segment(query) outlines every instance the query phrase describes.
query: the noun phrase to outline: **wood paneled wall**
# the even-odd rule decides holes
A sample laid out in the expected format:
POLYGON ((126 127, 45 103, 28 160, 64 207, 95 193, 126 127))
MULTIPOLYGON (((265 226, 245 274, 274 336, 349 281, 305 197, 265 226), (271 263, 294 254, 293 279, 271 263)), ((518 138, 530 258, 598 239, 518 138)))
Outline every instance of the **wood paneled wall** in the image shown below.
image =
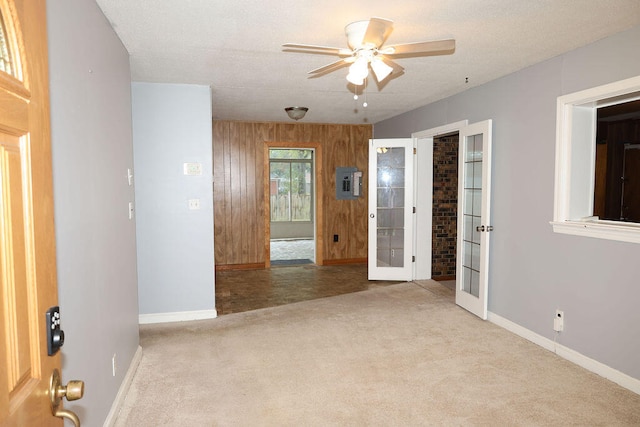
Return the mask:
POLYGON ((265 142, 302 143, 319 143, 322 151, 322 179, 323 193, 322 200, 317 200, 317 209, 323 212, 322 234, 323 248, 322 258, 324 264, 365 261, 367 254, 367 208, 368 142, 372 135, 372 125, 346 125, 258 122, 213 121, 214 224, 215 260, 216 267, 259 267, 265 265, 265 208, 263 182, 266 173, 263 161, 265 142), (335 200, 335 168, 354 166, 363 172, 363 194, 358 200, 335 200), (339 242, 333 242, 333 234, 339 235, 339 242))

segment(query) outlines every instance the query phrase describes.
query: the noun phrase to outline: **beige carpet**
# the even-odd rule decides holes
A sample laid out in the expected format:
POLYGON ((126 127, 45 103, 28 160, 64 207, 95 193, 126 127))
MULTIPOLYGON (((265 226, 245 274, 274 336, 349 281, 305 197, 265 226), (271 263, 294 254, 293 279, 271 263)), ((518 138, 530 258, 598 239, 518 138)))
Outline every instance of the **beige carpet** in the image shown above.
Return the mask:
POLYGON ((316 426, 533 425, 640 425, 640 396, 624 389, 490 323, 480 320, 453 304, 453 292, 433 281, 394 285, 351 294, 219 317, 213 320, 160 325, 141 326, 142 359, 116 426, 316 426))

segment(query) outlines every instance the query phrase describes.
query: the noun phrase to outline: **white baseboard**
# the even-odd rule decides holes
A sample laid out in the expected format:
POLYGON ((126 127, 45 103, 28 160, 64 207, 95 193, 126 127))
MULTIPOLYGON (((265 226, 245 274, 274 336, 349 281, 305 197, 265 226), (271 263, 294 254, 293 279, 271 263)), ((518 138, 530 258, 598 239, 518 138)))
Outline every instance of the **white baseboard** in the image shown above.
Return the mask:
POLYGON ((163 313, 141 314, 139 316, 139 324, 148 324, 159 323, 176 322, 198 320, 212 319, 217 317, 217 311, 213 309, 211 310, 188 311, 182 312, 171 312, 163 313))
POLYGON ((112 427, 116 420, 135 374, 142 357, 142 347, 139 345, 130 364, 126 374, 121 384, 115 399, 107 416, 103 425, 103 427, 112 427))
POLYGON ((616 383, 621 386, 637 394, 640 394, 640 380, 632 377, 602 363, 588 357, 576 351, 557 343, 552 340, 537 334, 490 311, 487 316, 489 321, 544 348, 573 363, 616 383))

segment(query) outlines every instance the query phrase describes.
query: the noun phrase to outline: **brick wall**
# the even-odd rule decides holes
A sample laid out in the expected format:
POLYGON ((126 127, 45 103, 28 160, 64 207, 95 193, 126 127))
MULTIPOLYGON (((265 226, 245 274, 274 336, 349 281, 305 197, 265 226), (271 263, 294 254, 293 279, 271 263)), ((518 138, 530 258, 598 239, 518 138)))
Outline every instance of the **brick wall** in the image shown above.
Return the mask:
POLYGON ((432 278, 452 279, 456 273, 456 256, 458 177, 458 135, 434 138, 433 155, 433 223, 432 278))

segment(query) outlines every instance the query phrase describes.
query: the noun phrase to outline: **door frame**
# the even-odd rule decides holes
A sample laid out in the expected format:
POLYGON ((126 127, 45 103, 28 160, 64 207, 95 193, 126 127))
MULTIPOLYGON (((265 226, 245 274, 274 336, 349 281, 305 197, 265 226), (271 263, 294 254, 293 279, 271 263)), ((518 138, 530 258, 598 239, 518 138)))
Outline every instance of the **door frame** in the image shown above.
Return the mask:
POLYGON ((416 164, 414 176, 415 182, 421 185, 414 185, 414 201, 416 208, 416 215, 414 215, 414 251, 416 259, 414 266, 414 280, 424 280, 431 279, 432 271, 432 236, 431 232, 433 219, 432 215, 433 201, 433 142, 435 138, 460 131, 461 128, 468 126, 468 119, 413 133, 411 137, 415 139, 416 153, 416 164), (420 240, 416 236, 421 236, 420 240))
POLYGON ((270 161, 269 150, 273 148, 296 149, 310 149, 314 150, 314 160, 313 164, 314 172, 314 229, 315 251, 315 265, 323 265, 323 253, 324 241, 322 232, 323 228, 323 220, 322 209, 319 209, 319 200, 323 200, 322 171, 322 148, 320 143, 310 142, 279 142, 265 141, 263 147, 264 170, 263 185, 264 209, 264 225, 265 235, 264 246, 265 268, 270 268, 271 264, 270 257, 270 232, 271 228, 270 211, 270 161))

